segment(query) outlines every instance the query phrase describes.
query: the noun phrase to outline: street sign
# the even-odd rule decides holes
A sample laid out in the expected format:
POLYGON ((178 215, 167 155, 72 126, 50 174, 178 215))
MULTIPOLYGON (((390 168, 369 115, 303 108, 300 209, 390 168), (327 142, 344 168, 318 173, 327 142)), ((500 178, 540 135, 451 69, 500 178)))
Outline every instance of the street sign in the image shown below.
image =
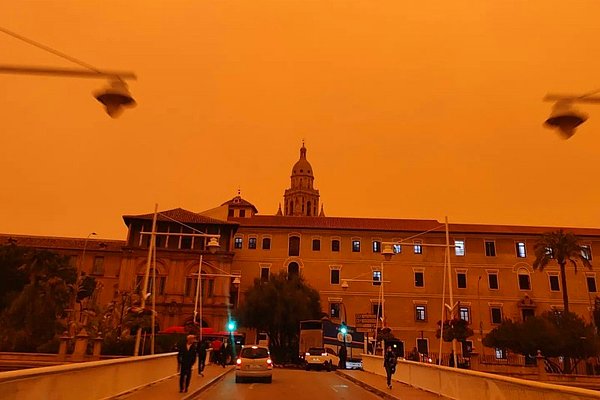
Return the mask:
POLYGON ((362 333, 374 333, 375 329, 374 328, 366 327, 365 328, 361 327, 362 328, 356 328, 356 331, 362 333))
POLYGON ((362 324, 375 324, 377 319, 376 315, 372 314, 364 313, 356 313, 355 316, 356 325, 359 326, 362 324))
MULTIPOLYGON (((352 335, 348 334, 346 334, 345 337, 345 342, 347 343, 351 343, 352 341, 352 335)), ((337 335, 337 337, 338 341, 343 342, 344 342, 344 336, 340 331, 337 335)))

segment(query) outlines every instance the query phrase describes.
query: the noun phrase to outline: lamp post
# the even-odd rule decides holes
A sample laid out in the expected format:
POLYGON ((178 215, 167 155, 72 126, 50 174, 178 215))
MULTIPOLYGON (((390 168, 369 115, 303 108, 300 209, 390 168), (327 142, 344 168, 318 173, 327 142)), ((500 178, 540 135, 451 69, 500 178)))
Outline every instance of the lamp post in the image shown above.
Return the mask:
POLYGON ((94 232, 90 232, 84 240, 84 244, 81 257, 77 265, 76 274, 75 286, 73 292, 71 300, 71 310, 72 310, 70 326, 75 324, 77 319, 76 316, 76 310, 77 296, 79 289, 80 282, 83 269, 85 256, 88 242, 91 236, 95 236, 98 235, 94 232))
MULTIPOLYGON (((450 245, 449 236, 448 219, 446 216, 444 225, 445 229, 445 244, 437 244, 419 243, 418 246, 433 247, 440 247, 445 248, 445 255, 444 272, 443 276, 445 281, 446 273, 447 272, 450 305, 444 303, 444 296, 442 296, 442 303, 450 312, 450 320, 454 320, 454 313, 458 303, 454 303, 452 281, 450 257, 450 248, 457 246, 453 245, 450 245)), ((382 254, 386 261, 390 261, 395 254, 396 254, 393 249, 393 245, 414 244, 414 242, 407 242, 420 234, 407 239, 393 242, 382 242, 382 254)), ((457 368, 456 340, 453 338, 452 345, 454 367, 457 368)), ((442 312, 440 331, 440 354, 441 352, 441 345, 443 338, 444 313, 442 312)), ((439 228, 440 226, 423 233, 426 233, 439 228)), ((441 361, 441 353, 439 358, 441 361)), ((445 284, 443 286, 445 289, 445 284)))
POLYGON ((545 125, 550 128, 557 128, 559 132, 564 139, 568 139, 575 134, 576 128, 587 120, 587 115, 572 107, 576 103, 581 103, 600 104, 600 96, 593 96, 600 92, 600 90, 596 90, 580 95, 554 94, 547 94, 543 100, 555 102, 550 117, 545 121, 545 125))
MULTIPOLYGON (((196 323, 196 319, 198 315, 198 309, 199 297, 200 299, 200 318, 199 322, 200 326, 200 341, 202 341, 202 301, 201 290, 202 288, 201 283, 202 271, 203 257, 203 253, 200 253, 200 256, 198 270, 198 276, 196 288, 196 292, 194 309, 193 320, 194 324, 196 323)), ((209 242, 206 246, 211 254, 215 254, 220 246, 218 240, 219 236, 205 234, 201 237, 205 237, 209 238, 209 242)))

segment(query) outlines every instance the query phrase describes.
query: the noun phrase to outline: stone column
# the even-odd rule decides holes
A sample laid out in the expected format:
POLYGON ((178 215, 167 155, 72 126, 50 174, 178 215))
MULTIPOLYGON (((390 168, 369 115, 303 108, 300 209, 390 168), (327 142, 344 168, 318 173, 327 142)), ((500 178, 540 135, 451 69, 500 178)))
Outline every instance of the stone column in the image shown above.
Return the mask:
POLYGON ((96 359, 100 359, 102 345, 103 339, 101 332, 98 332, 98 334, 93 340, 93 358, 96 359))
POLYGON ((70 337, 67 331, 66 333, 66 330, 60 338, 60 342, 58 354, 58 359, 62 361, 66 359, 68 347, 68 344, 71 339, 71 335, 70 337))
POLYGON ((544 382, 548 380, 547 373, 545 367, 544 358, 542 355, 540 350, 538 350, 536 358, 538 370, 538 377, 540 381, 544 382))
POLYGON ((81 328, 83 329, 76 335, 75 346, 73 353, 73 360, 81 361, 85 358, 89 336, 85 328, 81 328))

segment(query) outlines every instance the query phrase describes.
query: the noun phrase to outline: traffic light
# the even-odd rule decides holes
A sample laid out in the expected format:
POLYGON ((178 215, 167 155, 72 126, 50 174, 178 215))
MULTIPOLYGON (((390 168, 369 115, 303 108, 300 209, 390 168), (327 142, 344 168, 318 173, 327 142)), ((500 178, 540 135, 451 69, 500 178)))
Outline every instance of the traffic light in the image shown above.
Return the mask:
POLYGON ((230 332, 234 332, 236 329, 236 322, 232 320, 230 320, 227 325, 227 330, 230 332))
POLYGON ((346 335, 348 331, 346 324, 343 321, 340 327, 340 332, 344 335, 346 335))

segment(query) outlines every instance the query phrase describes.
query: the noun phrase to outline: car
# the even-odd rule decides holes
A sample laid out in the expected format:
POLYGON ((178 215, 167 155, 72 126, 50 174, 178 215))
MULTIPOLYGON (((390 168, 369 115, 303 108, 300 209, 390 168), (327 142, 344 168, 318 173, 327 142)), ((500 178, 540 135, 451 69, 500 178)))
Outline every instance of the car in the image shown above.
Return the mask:
POLYGON ((304 358, 305 362, 305 368, 307 371, 314 367, 324 368, 328 371, 330 371, 338 366, 339 362, 339 358, 333 349, 329 348, 315 347, 310 347, 306 353, 304 358))
POLYGON ((241 349, 238 357, 236 361, 235 378, 235 382, 238 383, 246 379, 263 379, 268 383, 272 382, 273 363, 270 357, 270 352, 266 346, 256 345, 244 345, 241 349))

